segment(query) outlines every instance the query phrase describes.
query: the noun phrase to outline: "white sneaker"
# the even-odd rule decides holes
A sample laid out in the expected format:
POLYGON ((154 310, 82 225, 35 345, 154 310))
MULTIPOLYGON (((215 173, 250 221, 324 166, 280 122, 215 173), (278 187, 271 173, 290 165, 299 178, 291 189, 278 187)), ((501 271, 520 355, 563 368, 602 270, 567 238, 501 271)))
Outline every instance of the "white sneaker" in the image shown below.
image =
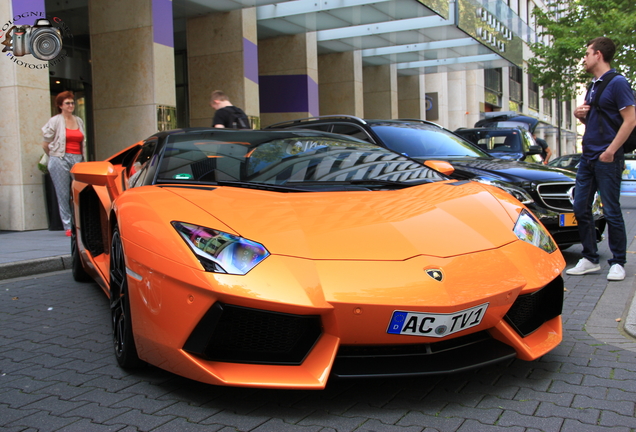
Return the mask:
POLYGON ((582 275, 600 270, 601 268, 600 264, 596 264, 592 262, 585 258, 581 258, 575 267, 566 270, 566 274, 571 275, 582 275))
POLYGON ((616 263, 612 265, 611 266, 607 276, 607 280, 614 281, 619 281, 624 280, 626 274, 623 266, 619 264, 616 263))

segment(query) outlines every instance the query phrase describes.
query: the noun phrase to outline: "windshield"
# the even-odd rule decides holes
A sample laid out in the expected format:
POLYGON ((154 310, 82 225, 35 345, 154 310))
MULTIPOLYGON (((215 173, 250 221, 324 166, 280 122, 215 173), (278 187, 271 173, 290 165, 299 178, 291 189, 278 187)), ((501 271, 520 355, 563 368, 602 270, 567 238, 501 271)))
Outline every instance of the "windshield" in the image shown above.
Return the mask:
POLYGON ((520 130, 516 129, 490 130, 485 129, 487 130, 481 130, 473 131, 477 145, 484 150, 491 152, 522 152, 522 139, 520 130))
POLYGON ((204 132, 170 136, 166 144, 157 177, 157 183, 206 183, 248 187, 252 185, 278 185, 315 189, 327 184, 386 184, 393 183, 406 186, 447 179, 442 174, 388 150, 368 143, 327 134, 291 133, 253 131, 237 133, 204 132))
POLYGON ((501 127, 519 127, 524 129, 529 130, 530 126, 527 122, 515 121, 498 121, 500 122, 493 123, 492 126, 501 127))
POLYGON ((436 157, 446 159, 469 157, 490 157, 489 155, 452 133, 434 125, 410 123, 380 123, 372 126, 373 131, 378 135, 387 147, 396 152, 415 158, 426 158, 431 159, 436 157))

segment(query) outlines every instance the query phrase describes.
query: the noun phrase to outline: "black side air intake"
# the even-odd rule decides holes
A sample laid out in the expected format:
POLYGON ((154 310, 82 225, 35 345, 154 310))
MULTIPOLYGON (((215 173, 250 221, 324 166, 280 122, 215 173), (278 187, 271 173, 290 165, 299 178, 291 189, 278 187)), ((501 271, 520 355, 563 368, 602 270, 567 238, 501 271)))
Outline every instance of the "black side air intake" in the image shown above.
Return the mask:
POLYGON ((529 294, 520 295, 516 300, 504 318, 514 329, 518 333, 523 337, 525 337, 537 330, 542 324, 562 314, 564 287, 563 277, 559 276, 543 288, 539 290, 529 294))

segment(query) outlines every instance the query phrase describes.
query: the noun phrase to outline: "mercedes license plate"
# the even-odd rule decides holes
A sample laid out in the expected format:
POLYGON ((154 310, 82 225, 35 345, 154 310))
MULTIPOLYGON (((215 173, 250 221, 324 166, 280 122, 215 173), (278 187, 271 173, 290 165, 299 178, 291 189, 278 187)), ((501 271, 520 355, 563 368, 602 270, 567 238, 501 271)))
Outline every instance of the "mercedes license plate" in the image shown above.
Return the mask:
POLYGON ((453 313, 430 313, 399 311, 394 311, 386 333, 392 334, 422 336, 431 337, 444 337, 457 332, 479 325, 485 315, 488 303, 453 313))
POLYGON ((562 227, 577 226, 577 221, 575 217, 574 213, 564 213, 559 215, 559 226, 562 227))

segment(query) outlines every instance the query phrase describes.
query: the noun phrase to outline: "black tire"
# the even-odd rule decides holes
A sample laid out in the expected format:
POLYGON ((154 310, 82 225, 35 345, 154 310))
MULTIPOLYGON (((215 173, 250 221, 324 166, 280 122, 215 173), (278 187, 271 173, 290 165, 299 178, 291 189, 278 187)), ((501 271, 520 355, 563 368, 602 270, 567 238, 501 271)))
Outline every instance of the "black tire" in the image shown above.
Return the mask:
POLYGON ((80 282, 86 282, 93 281, 91 277, 84 268, 80 258, 78 246, 77 242, 77 238, 75 226, 73 225, 71 228, 71 247, 72 269, 72 274, 75 281, 80 282))
POLYGON ((115 227, 112 238, 110 252, 110 275, 111 315, 113 334, 113 342, 116 359, 120 367, 125 368, 137 368, 145 365, 145 362, 139 359, 133 335, 131 313, 128 298, 128 288, 126 272, 124 252, 119 231, 117 227, 115 227))

